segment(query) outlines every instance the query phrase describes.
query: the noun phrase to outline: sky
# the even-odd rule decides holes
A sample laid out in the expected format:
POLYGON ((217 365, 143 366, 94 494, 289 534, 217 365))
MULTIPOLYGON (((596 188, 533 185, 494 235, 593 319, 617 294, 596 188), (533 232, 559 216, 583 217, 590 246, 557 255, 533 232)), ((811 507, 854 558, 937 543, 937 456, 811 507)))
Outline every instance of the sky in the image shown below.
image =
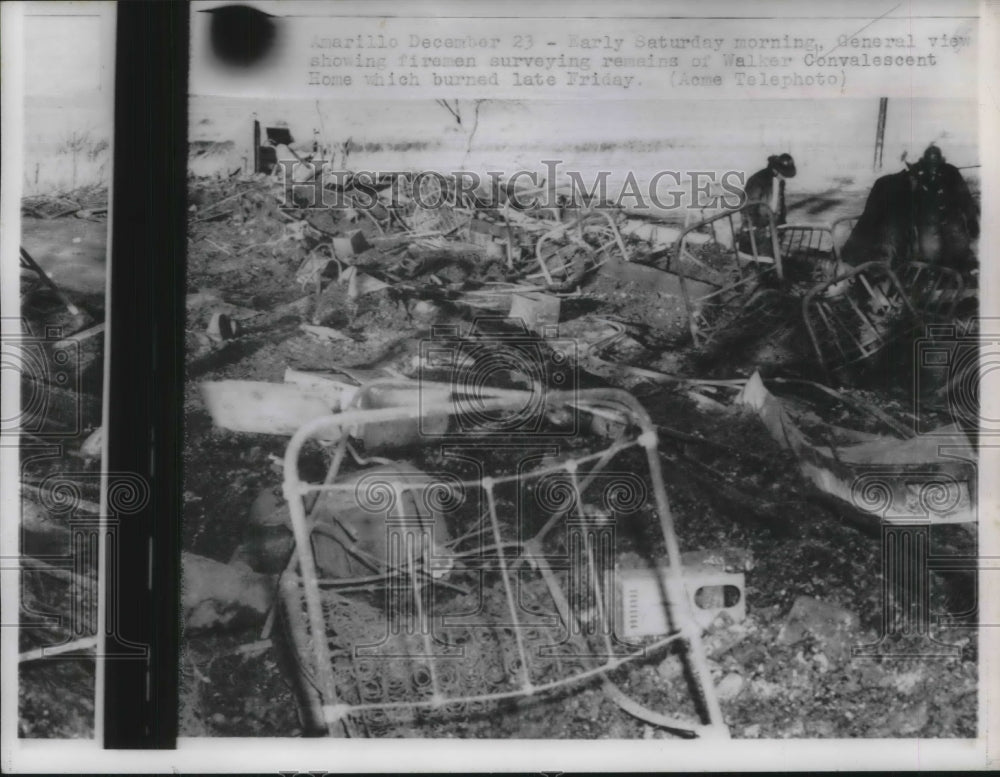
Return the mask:
POLYGON ((91 96, 108 91, 113 83, 113 75, 107 55, 114 42, 107 37, 103 16, 109 13, 110 3, 54 3, 32 2, 25 4, 25 93, 28 97, 51 96, 91 96))

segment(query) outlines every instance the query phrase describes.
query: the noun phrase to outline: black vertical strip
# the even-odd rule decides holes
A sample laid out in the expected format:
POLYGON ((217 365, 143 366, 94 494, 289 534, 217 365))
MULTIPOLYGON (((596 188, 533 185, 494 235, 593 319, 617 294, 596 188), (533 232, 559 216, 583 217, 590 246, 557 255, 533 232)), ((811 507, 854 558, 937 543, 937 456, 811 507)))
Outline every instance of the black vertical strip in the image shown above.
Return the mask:
POLYGON ((109 611, 105 673, 104 747, 110 748, 174 748, 178 721, 179 576, 181 496, 181 413, 182 409, 188 36, 188 3, 118 3, 111 272, 109 372, 110 412, 104 426, 108 436, 109 508, 118 551, 108 559, 109 611), (150 499, 137 511, 114 518, 116 482, 127 483, 136 474, 148 484, 150 499), (147 647, 137 659, 136 644, 147 647))

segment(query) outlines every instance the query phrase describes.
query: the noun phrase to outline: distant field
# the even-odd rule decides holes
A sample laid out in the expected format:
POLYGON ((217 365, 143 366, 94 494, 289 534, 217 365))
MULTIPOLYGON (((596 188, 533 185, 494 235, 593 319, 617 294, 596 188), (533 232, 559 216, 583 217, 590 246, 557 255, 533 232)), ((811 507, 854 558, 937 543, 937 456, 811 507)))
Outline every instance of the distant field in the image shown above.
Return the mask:
MULTIPOLYGON (((575 169, 589 184, 600 171, 608 171, 608 188, 618 192, 630 171, 641 187, 658 171, 706 171, 719 175, 728 170, 754 171, 765 165, 768 153, 792 152, 800 173, 789 185, 789 197, 866 191, 879 173, 872 169, 876 100, 607 102, 451 101, 452 111, 433 101, 357 102, 258 100, 195 96, 190 101, 189 172, 196 176, 226 175, 249 167, 252 156, 252 121, 256 117, 263 127, 287 125, 300 151, 310 151, 315 139, 338 169, 373 170, 503 171, 507 175, 523 168, 546 177, 545 160, 561 160, 560 173, 575 169)), ((27 101, 24 195, 62 193, 86 186, 109 185, 111 170, 111 122, 106 109, 72 98, 37 98, 27 101)), ((960 166, 978 165, 977 105, 952 101, 897 101, 890 102, 882 173, 900 169, 902 152, 916 159, 929 142, 937 141, 950 161, 960 166)), ((962 170, 972 186, 978 190, 978 168, 962 170)))
MULTIPOLYGON (((560 160, 563 184, 566 171, 575 170, 589 186, 600 171, 606 171, 609 191, 619 192, 630 173, 644 190, 657 171, 677 171, 685 181, 693 170, 721 175, 730 169, 750 174, 765 165, 769 154, 789 151, 797 160, 799 175, 788 184, 789 200, 809 196, 860 201, 878 175, 902 169, 901 154, 915 160, 931 140, 937 142, 954 165, 978 165, 977 105, 952 101, 890 101, 882 172, 873 169, 877 100, 670 101, 570 102, 514 101, 451 101, 448 107, 432 100, 327 102, 193 96, 190 103, 190 172, 194 175, 224 175, 248 165, 252 154, 252 122, 289 128, 299 153, 309 153, 315 140, 336 169, 384 171, 429 169, 444 172, 467 170, 478 172, 530 170, 546 178, 545 160, 560 160)), ((805 207, 798 215, 823 223, 830 213, 805 207)), ((975 187, 978 169, 964 171, 975 187)), ((661 190, 674 188, 670 178, 661 178, 661 190)))
POLYGON ((23 177, 24 195, 66 193, 83 187, 108 186, 111 177, 112 159, 111 147, 112 133, 112 121, 109 112, 102 106, 89 105, 72 99, 28 98, 26 105, 26 117, 23 177))

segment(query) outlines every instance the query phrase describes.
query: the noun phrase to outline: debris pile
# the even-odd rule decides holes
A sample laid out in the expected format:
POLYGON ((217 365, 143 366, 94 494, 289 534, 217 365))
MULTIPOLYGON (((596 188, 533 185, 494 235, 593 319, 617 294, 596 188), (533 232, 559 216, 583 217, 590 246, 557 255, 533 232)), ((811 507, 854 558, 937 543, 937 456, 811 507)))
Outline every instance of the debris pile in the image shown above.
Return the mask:
POLYGON ((4 421, 4 434, 16 427, 20 435, 21 483, 20 581, 22 605, 19 633, 19 735, 26 737, 92 737, 94 728, 94 652, 97 641, 98 561, 89 538, 96 542, 100 500, 101 416, 103 383, 105 259, 108 189, 94 186, 51 195, 39 195, 23 198, 20 261, 21 332, 4 341, 4 366, 21 372, 21 415, 4 421))
MULTIPOLYGON (((268 176, 190 181, 184 548, 265 584, 285 572, 297 546, 281 485, 287 439, 317 416, 377 408, 411 407, 408 419, 366 424, 303 449, 302 479, 320 484, 342 465, 353 490, 365 471, 442 478, 441 445, 454 426, 428 428, 421 408, 432 385, 478 398, 496 391, 533 394, 608 386, 629 389, 651 411, 660 441, 659 457, 681 546, 703 555, 683 561, 697 570, 708 666, 734 736, 862 736, 913 729, 926 736, 950 736, 974 723, 975 645, 965 624, 934 636, 956 645, 937 675, 920 674, 911 661, 867 663, 866 705, 853 702, 851 647, 877 642, 887 609, 900 606, 880 574, 879 526, 887 510, 858 498, 856 482, 893 468, 910 473, 890 484, 892 515, 931 516, 939 546, 960 556, 974 549, 975 485, 967 463, 943 464, 926 455, 905 409, 910 384, 867 389, 899 352, 891 347, 923 324, 973 316, 974 298, 962 279, 937 266, 843 265, 838 253, 852 226, 745 228, 740 212, 715 214, 686 225, 659 222, 601 206, 518 209, 509 200, 489 207, 472 195, 448 196, 438 208, 421 207, 412 195, 366 203, 345 184, 345 208, 311 208, 268 176), (872 714, 879 705, 899 705, 898 688, 919 686, 911 719, 889 725, 872 714), (949 502, 922 500, 921 489, 947 478, 949 502), (823 608, 844 613, 850 628, 829 635, 823 608), (720 548, 733 547, 745 560, 719 563, 720 548), (813 703, 821 686, 828 702, 813 703)), ((385 579, 396 573, 385 535, 357 520, 353 503, 324 496, 310 506, 313 554, 332 591, 326 606, 336 686, 344 702, 365 709, 349 723, 365 735, 670 736, 654 711, 687 696, 686 676, 675 652, 605 671, 604 684, 574 688, 552 700, 469 701, 485 676, 504 689, 521 670, 506 634, 480 643, 473 671, 435 686, 421 661, 352 661, 354 646, 378 642, 386 623, 385 579), (454 709, 403 709, 402 699, 433 697, 431 687, 450 687, 464 702, 454 709)), ((184 726, 196 733, 310 732, 309 721, 273 712, 310 692, 255 686, 250 680, 311 642, 286 644, 305 609, 260 611, 260 601, 224 603, 225 575, 218 595, 204 585, 191 609, 184 726), (254 648, 231 648, 237 627, 254 648)), ((469 611, 463 541, 487 528, 481 515, 439 517, 415 503, 410 511, 433 538, 413 559, 444 614, 469 611)), ((617 593, 663 614, 646 556, 665 553, 641 532, 616 545, 617 593)), ((579 455, 596 441, 613 444, 623 430, 612 418, 542 415, 536 442, 557 431, 556 455, 579 455)), ((953 613, 969 607, 961 574, 942 572, 933 589, 933 606, 953 613)), ((938 408, 923 407, 921 420, 963 450, 974 451, 969 429, 938 408)), ((491 469, 518 468, 524 442, 492 438, 491 469)), ((501 613, 507 601, 499 577, 477 606, 501 613)), ((559 617, 536 635, 541 640, 560 641, 559 617)), ((268 601, 289 600, 277 582, 268 601)), ((502 513, 518 501, 498 493, 502 513)), ((525 577, 525 603, 536 594, 525 577)), ((301 686, 301 671, 285 675, 301 686)))

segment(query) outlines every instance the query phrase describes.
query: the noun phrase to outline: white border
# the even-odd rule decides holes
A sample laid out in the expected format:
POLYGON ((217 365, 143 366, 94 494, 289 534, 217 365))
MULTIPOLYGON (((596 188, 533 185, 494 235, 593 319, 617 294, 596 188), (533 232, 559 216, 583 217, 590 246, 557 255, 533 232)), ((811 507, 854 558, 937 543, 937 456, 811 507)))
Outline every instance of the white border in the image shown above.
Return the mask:
MULTIPOLYGON (((999 626, 980 628, 980 736, 975 740, 734 740, 723 743, 668 741, 416 740, 180 739, 177 751, 102 751, 98 741, 15 740, 17 725, 17 643, 12 629, 1 629, 4 692, 0 709, 3 739, 0 768, 7 773, 105 771, 252 772, 300 769, 365 772, 438 769, 443 771, 656 770, 814 770, 818 769, 979 770, 998 767, 997 666, 1000 648, 1000 588, 993 572, 980 572, 982 620, 999 626)), ((983 316, 997 316, 1000 267, 993 260, 998 228, 990 217, 998 212, 996 175, 1000 169, 1000 90, 1000 12, 1000 0, 982 0, 980 46, 981 137, 984 234, 980 245, 983 316)), ((3 69, 2 130, 4 170, 0 234, 5 276, 19 242, 20 154, 23 131, 23 96, 20 89, 23 8, 18 4, 3 4, 1 61, 3 69)), ((1000 557, 997 500, 991 477, 980 477, 981 555, 1000 557)), ((407 4, 406 13, 479 15, 497 11, 494 4, 448 4, 407 4)), ((4 489, 0 539, 2 551, 17 545, 17 526, 9 518, 17 490, 4 489)), ((566 14, 625 15, 623 7, 591 2, 555 6, 566 14)), ((504 11, 530 16, 552 11, 550 5, 518 2, 504 11)), ((17 476, 17 453, 4 448, 0 453, 3 477, 17 476)), ((3 585, 2 600, 5 614, 17 609, 17 586, 3 585)), ((983 449, 981 473, 996 472, 1000 450, 983 449)), ((795 14, 830 15, 830 4, 794 5, 795 14)), ((363 14, 392 13, 398 3, 379 1, 365 4, 363 14)), ((983 396, 986 417, 1000 418, 1000 396, 983 396)), ((4 282, 3 310, 10 310, 15 286, 4 282)), ((17 395, 4 380, 2 400, 6 409, 17 395)), ((792 3, 770 3, 764 8, 788 12, 792 3)), ((941 11, 941 2, 903 5, 941 11)), ((358 5, 337 3, 336 10, 348 15, 358 5)), ((697 5, 705 13, 734 7, 697 5)))
MULTIPOLYGON (((4 3, 0 8, 0 110, 3 174, 0 178, 0 310, 3 316, 2 337, 16 336, 20 329, 17 316, 20 310, 19 255, 21 225, 22 157, 24 126, 24 77, 21 50, 23 46, 23 7, 17 4, 4 3)), ((4 437, 0 446, 0 482, 8 486, 0 489, 0 624, 0 681, 0 740, 4 744, 0 753, 0 771, 10 771, 12 739, 16 741, 18 722, 18 621, 20 592, 18 567, 20 499, 19 476, 19 450, 13 439, 4 437)), ((17 418, 20 406, 20 379, 12 369, 0 370, 0 406, 4 419, 17 418)))
MULTIPOLYGON (((991 447, 980 446, 979 473, 979 554, 993 569, 979 571, 979 587, 980 624, 987 623, 994 625, 979 627, 979 709, 980 735, 986 742, 984 757, 995 770, 1000 764, 1000 490, 994 477, 1000 470, 1000 442, 994 438, 991 447)), ((979 87, 980 103, 980 131, 979 144, 983 173, 980 178, 983 232, 979 246, 980 261, 981 319, 992 319, 996 324, 984 328, 1000 342, 1000 265, 997 254, 1000 243, 1000 229, 995 218, 1000 211, 1000 149, 996 146, 1000 135, 1000 0, 986 0, 982 5, 979 87)), ((981 413, 983 418, 1000 419, 1000 394, 981 392, 981 413)), ((986 368, 990 349, 984 349, 982 364, 986 368)))

